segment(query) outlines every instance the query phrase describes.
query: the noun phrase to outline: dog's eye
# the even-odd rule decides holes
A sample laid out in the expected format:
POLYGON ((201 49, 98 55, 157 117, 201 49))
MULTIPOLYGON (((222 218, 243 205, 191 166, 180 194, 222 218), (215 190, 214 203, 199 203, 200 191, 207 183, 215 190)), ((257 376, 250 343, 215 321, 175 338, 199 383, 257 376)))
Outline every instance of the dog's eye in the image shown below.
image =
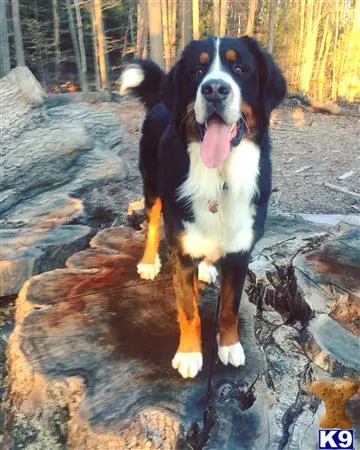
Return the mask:
POLYGON ((204 69, 203 68, 199 66, 192 70, 192 74, 195 76, 199 76, 203 74, 204 73, 204 69))
POLYGON ((240 74, 244 72, 244 70, 242 66, 238 64, 234 64, 233 67, 234 72, 238 74, 240 74))

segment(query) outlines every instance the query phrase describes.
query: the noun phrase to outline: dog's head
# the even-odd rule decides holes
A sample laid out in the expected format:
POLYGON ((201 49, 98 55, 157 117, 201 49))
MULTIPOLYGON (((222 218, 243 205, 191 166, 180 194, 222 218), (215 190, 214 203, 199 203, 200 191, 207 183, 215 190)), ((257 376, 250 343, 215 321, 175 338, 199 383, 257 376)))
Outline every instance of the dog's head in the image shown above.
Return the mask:
POLYGON ((177 128, 186 133, 188 140, 202 140, 201 151, 203 162, 210 167, 218 167, 227 156, 232 147, 238 145, 245 132, 255 135, 260 131, 267 127, 271 111, 282 101, 286 93, 286 82, 280 70, 269 53, 260 47, 256 40, 246 36, 241 38, 210 38, 206 40, 191 42, 184 51, 180 59, 165 78, 162 93, 163 102, 172 114, 177 128))

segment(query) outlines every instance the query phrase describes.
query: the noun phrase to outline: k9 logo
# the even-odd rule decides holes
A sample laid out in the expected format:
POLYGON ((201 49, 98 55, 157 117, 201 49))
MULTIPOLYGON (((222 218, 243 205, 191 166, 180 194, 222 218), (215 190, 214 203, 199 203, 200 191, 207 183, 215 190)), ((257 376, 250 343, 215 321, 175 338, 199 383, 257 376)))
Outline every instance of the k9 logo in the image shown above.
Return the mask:
POLYGON ((335 430, 323 429, 319 431, 319 449, 350 449, 350 450, 354 449, 353 444, 353 430, 335 430))

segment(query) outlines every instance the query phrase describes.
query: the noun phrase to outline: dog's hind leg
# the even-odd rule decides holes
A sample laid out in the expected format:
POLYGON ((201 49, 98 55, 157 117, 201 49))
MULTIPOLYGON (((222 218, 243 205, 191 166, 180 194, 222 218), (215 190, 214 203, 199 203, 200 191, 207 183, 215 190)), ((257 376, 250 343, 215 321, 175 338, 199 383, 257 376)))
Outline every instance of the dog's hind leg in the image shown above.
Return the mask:
POLYGON ((158 252, 160 240, 160 229, 161 219, 162 203, 160 197, 154 197, 151 199, 145 199, 146 208, 148 225, 146 237, 145 249, 142 257, 137 266, 137 270, 141 278, 146 279, 154 279, 159 272, 161 267, 161 261, 158 252))

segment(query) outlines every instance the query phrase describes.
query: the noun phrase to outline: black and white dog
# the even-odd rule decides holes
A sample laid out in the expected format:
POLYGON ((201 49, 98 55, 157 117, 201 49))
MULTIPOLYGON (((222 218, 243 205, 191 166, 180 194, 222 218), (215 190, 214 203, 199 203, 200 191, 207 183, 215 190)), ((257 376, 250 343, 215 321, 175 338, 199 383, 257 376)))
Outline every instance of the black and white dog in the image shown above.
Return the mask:
POLYGON ((148 110, 143 126, 140 148, 140 168, 143 179, 148 221, 147 241, 144 255, 137 268, 141 278, 153 279, 160 270, 158 247, 160 239, 160 221, 162 212, 173 264, 174 282, 180 330, 180 343, 171 365, 185 378, 195 377, 202 367, 201 328, 198 306, 198 280, 213 281, 218 273, 211 263, 218 260, 221 273, 221 302, 218 341, 218 355, 223 364, 231 364, 237 367, 245 363, 245 356, 238 334, 238 311, 251 252, 255 244, 263 235, 268 203, 271 191, 271 171, 269 121, 271 112, 283 99, 286 93, 286 82, 280 70, 271 57, 254 39, 245 36, 241 38, 213 38, 191 42, 167 76, 152 61, 138 61, 126 67, 120 78, 120 93, 131 91, 140 96, 148 110))

